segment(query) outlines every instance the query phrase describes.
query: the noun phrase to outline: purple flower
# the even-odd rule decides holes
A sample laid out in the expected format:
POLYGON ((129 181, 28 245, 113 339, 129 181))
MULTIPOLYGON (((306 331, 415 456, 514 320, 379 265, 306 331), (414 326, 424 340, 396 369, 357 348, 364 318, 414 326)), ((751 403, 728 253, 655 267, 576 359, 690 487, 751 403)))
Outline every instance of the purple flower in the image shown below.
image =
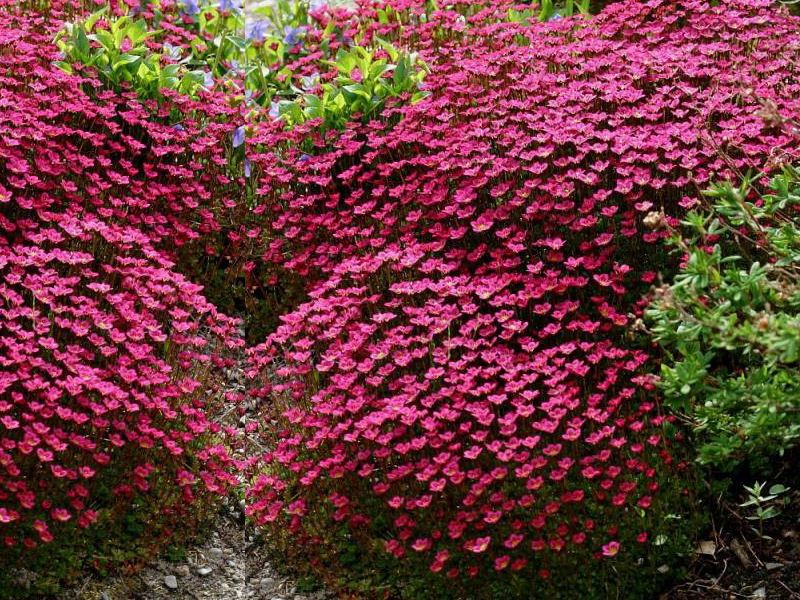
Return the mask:
POLYGON ((244 163, 244 175, 249 178, 251 175, 251 162, 249 159, 245 158, 244 163))
POLYGON ((305 34, 306 27, 302 26, 298 27, 292 27, 288 25, 284 27, 284 43, 290 46, 294 46, 298 45, 302 43, 301 36, 305 34))
POLYGON ((301 76, 300 80, 302 89, 306 91, 313 89, 320 81, 320 77, 319 73, 315 73, 308 76, 301 76))
POLYGON ((245 138, 245 126, 242 125, 236 128, 233 134, 232 139, 232 143, 234 148, 238 147, 244 144, 245 138))
POLYGON ((280 114, 279 108, 280 108, 279 104, 277 101, 273 101, 270 106, 269 115, 271 118, 275 119, 279 118, 280 114))
POLYGON ((200 12, 200 8, 197 0, 182 0, 183 9, 185 13, 191 16, 198 14, 200 12))
POLYGON ((269 29, 269 21, 263 19, 252 22, 247 21, 245 28, 245 35, 246 39, 259 42, 262 42, 265 38, 269 29))
POLYGON ((226 12, 239 11, 241 3, 240 0, 219 0, 219 10, 222 12, 226 12))

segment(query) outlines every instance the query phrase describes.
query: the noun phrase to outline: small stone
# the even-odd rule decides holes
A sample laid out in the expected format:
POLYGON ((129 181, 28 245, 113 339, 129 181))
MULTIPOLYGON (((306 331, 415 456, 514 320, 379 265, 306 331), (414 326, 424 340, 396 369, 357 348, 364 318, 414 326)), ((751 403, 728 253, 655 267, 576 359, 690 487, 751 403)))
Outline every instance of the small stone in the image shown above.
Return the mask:
POLYGON ((197 574, 201 576, 205 576, 210 574, 212 572, 212 568, 205 566, 197 569, 197 574))
POLYGON ((221 558, 223 555, 223 550, 215 547, 210 549, 209 552, 210 555, 215 558, 221 558))
POLYGON ((767 571, 772 571, 776 570, 781 569, 785 566, 784 565, 783 563, 772 562, 768 562, 764 565, 767 571))
POLYGON ((102 592, 100 596, 100 600, 110 600, 110 599, 109 595, 105 592, 102 592))
POLYGON ((699 542, 698 546, 695 551, 698 554, 702 554, 712 556, 714 556, 716 552, 716 542, 709 540, 699 542))
POLYGON ((164 583, 167 588, 174 590, 178 588, 177 578, 173 575, 169 575, 164 578, 164 583))
POLYGON ((190 574, 190 569, 188 565, 180 565, 175 568, 176 575, 180 576, 181 577, 188 577, 190 574))
POLYGON ((667 574, 665 573, 669 572, 670 568, 668 565, 664 564, 657 568, 657 571, 662 574, 667 574))
POLYGON ((760 587, 753 593, 752 598, 757 599, 763 599, 767 597, 766 591, 766 587, 760 587))

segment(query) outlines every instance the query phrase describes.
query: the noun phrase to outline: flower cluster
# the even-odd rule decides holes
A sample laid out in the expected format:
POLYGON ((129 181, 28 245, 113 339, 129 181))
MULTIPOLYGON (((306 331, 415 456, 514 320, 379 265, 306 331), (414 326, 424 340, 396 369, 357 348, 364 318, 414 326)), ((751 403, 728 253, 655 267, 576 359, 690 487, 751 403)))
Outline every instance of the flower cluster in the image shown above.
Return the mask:
POLYGON ((140 105, 134 93, 118 95, 101 90, 90 72, 67 75, 54 66, 53 32, 61 25, 57 18, 17 13, 12 2, 0 4, 0 282, 0 544, 28 548, 53 540, 64 527, 89 527, 106 510, 150 489, 154 481, 167 482, 176 500, 187 504, 200 495, 224 493, 236 480, 220 427, 211 421, 209 410, 220 397, 218 370, 229 362, 228 352, 242 345, 236 321, 219 313, 203 296, 201 287, 179 274, 168 252, 178 243, 200 238, 215 227, 208 207, 225 201, 220 192, 232 187, 225 177, 223 125, 217 118, 231 110, 209 102, 202 116, 178 129, 169 122, 175 105, 140 105))
POLYGON ((283 315, 280 328, 252 352, 252 374, 265 401, 263 473, 249 489, 249 511, 258 524, 285 523, 299 535, 321 529, 325 520, 343 524, 369 548, 380 541, 393 556, 424 560, 430 569, 455 578, 485 572, 542 568, 553 556, 585 549, 591 556, 611 558, 655 537, 660 522, 649 516, 674 465, 650 377, 643 374, 649 355, 625 342, 631 311, 664 260, 657 233, 642 228, 642 218, 655 207, 676 218, 700 182, 762 160, 773 148, 791 150, 791 136, 758 116, 758 98, 768 98, 789 115, 800 107, 795 67, 799 48, 785 45, 799 23, 760 0, 726 0, 713 7, 695 0, 618 3, 596 17, 502 23, 508 2, 454 3, 451 8, 425 13, 425 2, 388 1, 393 17, 374 21, 371 32, 417 50, 432 70, 424 85, 430 96, 419 104, 397 103, 368 124, 353 123, 340 134, 316 135, 312 127, 289 131, 267 118, 250 138, 248 156, 259 174, 258 203, 266 216, 262 260, 273 278, 302 277, 309 300, 283 315))

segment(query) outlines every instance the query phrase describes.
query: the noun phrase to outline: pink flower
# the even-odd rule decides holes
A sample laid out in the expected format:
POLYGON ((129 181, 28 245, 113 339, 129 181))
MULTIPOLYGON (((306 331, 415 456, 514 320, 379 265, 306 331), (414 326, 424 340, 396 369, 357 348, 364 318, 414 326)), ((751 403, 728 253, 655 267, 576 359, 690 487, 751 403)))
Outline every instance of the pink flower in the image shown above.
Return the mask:
POLYGON ((50 513, 51 517, 56 521, 65 522, 71 519, 72 517, 71 513, 67 509, 63 508, 53 508, 50 513))
POLYGON ((487 536, 488 537, 481 537, 470 540, 464 543, 464 548, 474 553, 481 553, 485 551, 489 546, 491 542, 491 538, 487 536))
POLYGON ((602 546, 602 555, 606 557, 613 557, 617 555, 620 549, 620 543, 617 541, 611 541, 606 544, 602 546))

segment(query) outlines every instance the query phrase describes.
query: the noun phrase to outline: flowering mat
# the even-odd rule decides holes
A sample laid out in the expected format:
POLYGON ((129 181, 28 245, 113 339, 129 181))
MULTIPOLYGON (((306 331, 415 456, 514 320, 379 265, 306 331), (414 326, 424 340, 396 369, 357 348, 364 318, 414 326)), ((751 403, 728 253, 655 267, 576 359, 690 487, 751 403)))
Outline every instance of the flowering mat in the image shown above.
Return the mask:
MULTIPOLYGON (((716 182, 778 172, 800 158, 800 19, 768 0, 594 2, 552 2, 393 0, 352 3, 288 0, 247 5, 233 0, 0 0, 0 553, 0 598, 302 598, 459 599, 764 597, 799 597, 797 511, 759 513, 758 529, 731 503, 707 535, 708 500, 685 426, 661 401, 662 351, 645 334, 644 314, 654 286, 686 263, 663 247, 716 182)), ((776 494, 796 509, 797 491, 782 487, 776 494)))

